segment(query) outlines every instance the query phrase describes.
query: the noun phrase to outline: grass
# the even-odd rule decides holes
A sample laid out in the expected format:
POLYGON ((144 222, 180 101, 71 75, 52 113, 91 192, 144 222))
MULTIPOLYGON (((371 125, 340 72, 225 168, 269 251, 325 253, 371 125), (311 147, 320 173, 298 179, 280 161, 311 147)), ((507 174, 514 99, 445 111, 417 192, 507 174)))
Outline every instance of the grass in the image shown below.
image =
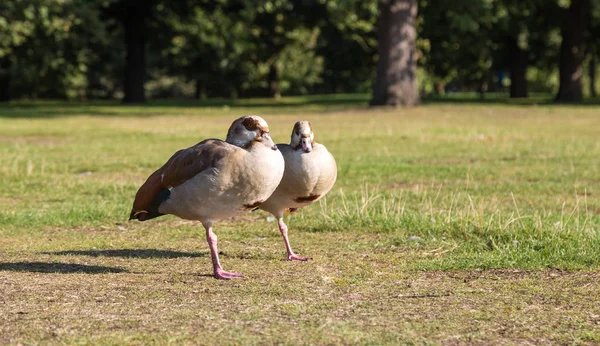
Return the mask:
POLYGON ((333 97, 285 98, 275 104, 267 100, 186 102, 156 102, 144 107, 128 107, 104 102, 73 104, 51 102, 15 103, 0 107, 0 267, 0 343, 25 344, 213 344, 218 343, 275 344, 597 344, 600 340, 600 199, 599 107, 431 102, 415 109, 371 110, 365 107, 366 97, 345 95, 333 97), (215 225, 225 269, 244 272, 248 279, 224 282, 211 279, 210 258, 201 225, 168 216, 143 223, 126 221, 136 189, 151 172, 177 150, 209 137, 223 138, 232 119, 249 112, 265 116, 276 142, 287 142, 294 121, 304 118, 313 123, 317 140, 327 146, 338 162, 338 182, 326 199, 289 217, 290 237, 296 253, 314 257, 310 263, 283 262, 284 248, 275 224, 261 211, 215 225))

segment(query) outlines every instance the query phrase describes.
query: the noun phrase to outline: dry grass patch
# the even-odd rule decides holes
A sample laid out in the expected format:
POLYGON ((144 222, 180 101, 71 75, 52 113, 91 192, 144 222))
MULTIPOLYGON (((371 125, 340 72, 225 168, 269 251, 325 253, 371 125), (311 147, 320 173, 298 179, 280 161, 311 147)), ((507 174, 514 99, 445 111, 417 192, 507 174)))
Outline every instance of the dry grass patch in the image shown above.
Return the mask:
MULTIPOLYGON (((380 263, 372 268, 375 272, 362 280, 364 265, 354 268, 320 261, 304 264, 268 260, 261 264, 265 270, 249 279, 232 282, 217 282, 208 275, 196 273, 198 259, 179 257, 163 260, 136 258, 127 260, 107 257, 90 259, 78 268, 66 264, 56 265, 57 272, 42 270, 34 264, 11 267, 4 263, 0 275, 0 288, 3 292, 0 310, 1 341, 10 343, 38 341, 57 343, 87 342, 102 343, 162 343, 166 342, 211 344, 218 343, 393 343, 402 342, 454 344, 573 343, 591 344, 600 340, 600 310, 591 297, 599 291, 598 273, 555 271, 485 271, 396 273, 394 267, 380 263), (145 262, 146 270, 139 273, 131 262, 145 262), (110 273, 114 264, 127 269, 122 273, 110 273), (105 272, 97 271, 101 262, 106 265, 105 272)), ((240 264, 228 257, 229 265, 240 264)))

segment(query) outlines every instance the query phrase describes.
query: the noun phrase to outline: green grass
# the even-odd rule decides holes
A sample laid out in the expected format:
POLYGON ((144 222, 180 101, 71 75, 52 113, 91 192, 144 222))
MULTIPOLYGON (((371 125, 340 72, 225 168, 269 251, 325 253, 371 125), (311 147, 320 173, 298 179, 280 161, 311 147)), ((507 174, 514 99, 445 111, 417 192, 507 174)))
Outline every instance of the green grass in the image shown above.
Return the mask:
POLYGON ((339 95, 269 100, 157 102, 141 107, 104 103, 17 102, 0 107, 0 314, 0 343, 200 344, 229 343, 260 344, 458 344, 471 343, 498 344, 549 343, 592 344, 600 342, 600 265, 600 106, 553 106, 545 104, 457 103, 431 102, 415 109, 373 110, 366 108, 367 96, 339 95), (223 138, 231 121, 242 114, 260 114, 269 122, 274 141, 287 143, 294 121, 308 118, 313 124, 317 141, 325 144, 337 159, 339 172, 336 185, 324 201, 289 216, 290 240, 297 253, 315 258, 307 264, 283 261, 284 246, 276 226, 263 211, 215 224, 225 269, 244 272, 249 278, 225 283, 212 279, 207 245, 201 225, 168 216, 143 223, 126 221, 134 195, 143 180, 175 151, 209 137, 223 138))

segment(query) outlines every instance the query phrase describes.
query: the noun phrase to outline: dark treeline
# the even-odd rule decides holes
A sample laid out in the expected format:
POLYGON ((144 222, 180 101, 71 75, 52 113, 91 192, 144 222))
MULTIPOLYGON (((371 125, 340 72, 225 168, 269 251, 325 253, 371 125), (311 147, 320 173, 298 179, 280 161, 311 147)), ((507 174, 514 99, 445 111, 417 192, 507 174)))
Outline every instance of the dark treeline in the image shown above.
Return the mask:
POLYGON ((413 105, 423 96, 458 91, 501 92, 516 98, 527 97, 530 92, 554 93, 559 102, 580 102, 585 95, 595 96, 597 63, 600 52, 600 0, 255 0, 5 0, 0 3, 0 101, 25 98, 92 99, 121 99, 128 103, 144 102, 147 98, 266 97, 320 93, 372 92, 372 104, 413 105))

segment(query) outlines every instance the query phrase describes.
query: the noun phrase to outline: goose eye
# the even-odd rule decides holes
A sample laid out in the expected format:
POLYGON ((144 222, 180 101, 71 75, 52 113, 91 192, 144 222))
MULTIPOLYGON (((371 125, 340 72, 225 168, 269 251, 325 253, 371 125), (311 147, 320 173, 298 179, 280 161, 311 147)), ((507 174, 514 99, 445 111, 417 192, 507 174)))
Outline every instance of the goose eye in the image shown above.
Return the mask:
POLYGON ((252 131, 256 130, 257 126, 257 124, 255 120, 251 118, 246 118, 242 123, 247 130, 252 131))

